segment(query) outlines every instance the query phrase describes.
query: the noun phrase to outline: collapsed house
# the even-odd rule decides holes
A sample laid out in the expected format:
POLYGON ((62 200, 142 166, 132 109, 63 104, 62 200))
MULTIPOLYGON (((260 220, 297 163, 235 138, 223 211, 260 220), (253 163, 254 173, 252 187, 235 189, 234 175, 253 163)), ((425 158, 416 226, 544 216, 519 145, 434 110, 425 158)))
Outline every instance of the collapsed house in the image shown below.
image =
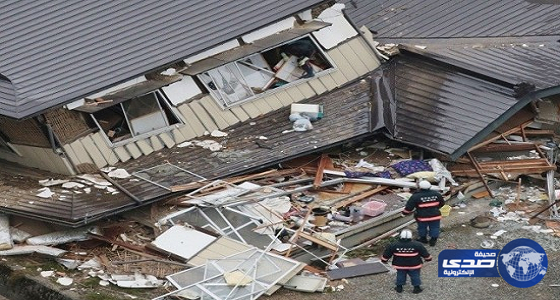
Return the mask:
MULTIPOLYGON (((14 51, 0 77, 5 98, 0 125, 3 140, 1 158, 18 164, 5 163, 2 172, 19 175, 5 182, 0 209, 11 216, 22 216, 68 227, 82 227, 116 214, 156 207, 155 203, 164 203, 174 208, 173 214, 150 214, 146 221, 127 215, 150 229, 150 238, 135 231, 133 239, 122 226, 63 232, 64 239, 53 242, 52 235, 10 240, 5 255, 38 252, 58 257, 68 253, 44 246, 93 239, 139 253, 171 258, 175 261, 149 261, 154 266, 166 265, 168 269, 154 277, 95 273, 117 262, 142 260, 143 256, 96 257, 91 276, 124 287, 160 287, 164 276, 176 289, 168 295, 257 298, 282 286, 299 285, 289 281, 310 263, 320 261, 329 271, 329 280, 388 271, 374 262, 360 263, 348 271, 341 260, 348 251, 374 242, 414 222, 399 215, 408 192, 418 178, 438 175, 433 188, 446 192, 449 197, 460 191, 452 177, 481 178, 490 196, 493 192, 485 182, 488 175, 508 181, 520 174, 548 174, 548 200, 554 204, 555 137, 557 85, 555 60, 535 61, 536 54, 545 58, 557 52, 553 26, 492 32, 487 24, 469 34, 456 19, 443 20, 430 34, 418 20, 437 0, 412 7, 394 3, 389 7, 382 1, 351 1, 326 8, 324 1, 280 3, 246 1, 236 14, 224 14, 226 7, 199 9, 207 13, 198 19, 183 13, 197 11, 188 5, 173 9, 178 15, 157 21, 141 17, 167 8, 159 2, 133 9, 113 9, 110 3, 99 3, 96 11, 112 20, 151 20, 134 27, 115 24, 85 20, 57 44, 57 51, 25 48, 34 46, 22 40, 20 52, 49 72, 33 72, 34 78, 19 63, 21 53, 14 51), (414 148, 408 155, 376 162, 374 167, 362 161, 353 167, 343 162, 334 164, 327 154, 290 168, 290 161, 357 140, 374 141, 380 134, 414 148), (303 131, 291 122, 294 112, 308 115, 303 131), (55 61, 56 53, 74 53, 78 59, 55 61), (90 48, 74 49, 87 39, 90 48), (446 21, 458 26, 447 33, 446 21), (116 43, 108 52, 105 38, 116 43), (532 38, 519 44, 516 39, 528 35, 532 38), (126 19, 107 12, 129 14, 126 19), (332 195, 322 200, 317 191, 332 195), (273 6, 285 13, 272 14, 273 6), (88 77, 74 75, 81 69, 88 77), (157 30, 146 32, 147 23, 157 30), (36 167, 53 173, 20 167, 36 167)), ((527 13, 536 23, 558 10, 555 5, 534 7, 546 15, 527 13)), ((471 8, 522 5, 524 1, 508 3, 474 1, 471 8)), ((68 4, 90 19, 89 4, 68 4)), ((54 14, 40 21, 62 29, 54 14)), ((318 281, 310 291, 323 290, 324 279, 297 278, 318 281)), ((14 29, 23 32, 34 24, 14 23, 14 29)), ((79 260, 63 262, 92 270, 79 260)), ((385 157, 386 144, 380 144, 379 148, 385 157)), ((7 30, 4 40, 14 35, 7 30)))

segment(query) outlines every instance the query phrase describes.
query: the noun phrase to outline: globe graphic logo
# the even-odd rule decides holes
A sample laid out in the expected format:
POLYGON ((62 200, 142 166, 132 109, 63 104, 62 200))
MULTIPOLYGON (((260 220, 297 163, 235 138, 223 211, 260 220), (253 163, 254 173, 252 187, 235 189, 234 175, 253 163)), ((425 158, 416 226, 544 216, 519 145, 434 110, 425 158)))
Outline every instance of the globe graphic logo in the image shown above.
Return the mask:
POLYGON ((502 254, 500 256, 503 264, 507 266, 507 273, 513 278, 519 281, 529 281, 535 278, 541 272, 544 253, 539 253, 527 246, 521 246, 515 248, 508 253, 502 254))
POLYGON ((505 246, 500 253, 498 260, 498 268, 501 276, 505 281, 514 286, 523 288, 532 286, 541 281, 545 274, 548 266, 548 262, 546 254, 543 248, 537 243, 529 239, 516 239, 505 246))

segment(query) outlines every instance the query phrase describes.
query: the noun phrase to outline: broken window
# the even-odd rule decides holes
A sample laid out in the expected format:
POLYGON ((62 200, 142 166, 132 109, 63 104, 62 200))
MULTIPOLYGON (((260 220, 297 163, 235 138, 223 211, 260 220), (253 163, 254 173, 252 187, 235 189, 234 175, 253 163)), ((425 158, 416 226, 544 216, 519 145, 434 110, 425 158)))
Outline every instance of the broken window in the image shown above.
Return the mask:
POLYGON ((251 55, 199 74, 199 78, 210 93, 223 107, 227 107, 244 102, 264 92, 295 82, 316 76, 325 70, 333 68, 332 64, 311 36, 306 36, 265 51, 251 55))
POLYGON ((154 91, 117 104, 93 113, 92 115, 98 126, 107 136, 111 142, 115 143, 138 136, 167 128, 171 125, 179 123, 179 119, 174 115, 163 96, 159 91, 154 91))

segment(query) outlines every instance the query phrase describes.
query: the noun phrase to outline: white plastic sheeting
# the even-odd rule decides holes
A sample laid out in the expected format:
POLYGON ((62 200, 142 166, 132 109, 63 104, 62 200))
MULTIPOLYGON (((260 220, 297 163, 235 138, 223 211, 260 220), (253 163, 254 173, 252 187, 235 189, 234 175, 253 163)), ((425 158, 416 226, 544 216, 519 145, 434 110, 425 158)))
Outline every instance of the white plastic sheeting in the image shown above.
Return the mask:
POLYGON ((70 242, 88 240, 89 238, 88 233, 99 233, 99 229, 96 227, 89 227, 83 228, 74 229, 66 231, 62 231, 54 232, 38 236, 32 237, 27 239, 27 244, 32 245, 55 245, 62 244, 70 242))
POLYGON ((12 238, 10 232, 9 220, 8 216, 4 214, 0 214, 0 250, 4 250, 11 249, 13 246, 12 238))
POLYGON ((347 21, 342 12, 345 6, 344 4, 338 3, 323 11, 317 18, 318 20, 333 24, 312 34, 325 49, 331 49, 347 39, 355 36, 358 34, 351 24, 347 21))

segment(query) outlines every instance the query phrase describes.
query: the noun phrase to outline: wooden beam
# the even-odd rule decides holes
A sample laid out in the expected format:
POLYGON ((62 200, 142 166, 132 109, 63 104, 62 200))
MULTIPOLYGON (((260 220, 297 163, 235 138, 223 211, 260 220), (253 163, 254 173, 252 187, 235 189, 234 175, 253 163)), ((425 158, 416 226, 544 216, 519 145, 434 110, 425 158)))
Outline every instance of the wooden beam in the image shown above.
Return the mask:
POLYGON ((492 198, 494 197, 492 192, 487 183, 482 173, 479 169, 478 165, 476 161, 472 155, 468 150, 467 153, 467 154, 476 171, 484 185, 487 190, 489 194, 492 198))
POLYGON ((321 184, 323 180, 324 171, 326 166, 327 166, 328 162, 330 159, 327 154, 322 154, 319 163, 318 168, 313 185, 316 188, 318 188, 321 184))
POLYGON ((388 186, 378 186, 378 187, 374 189, 355 196, 336 204, 336 205, 332 207, 335 209, 339 209, 353 203, 364 199, 380 192, 388 188, 388 186))
POLYGON ((506 136, 517 132, 521 130, 519 129, 522 128, 526 127, 532 123, 532 121, 527 121, 519 126, 512 129, 508 130, 503 133, 500 134, 495 137, 491 138, 476 145, 469 149, 468 152, 472 152, 472 151, 489 144, 501 138, 503 137, 501 136, 506 136))

